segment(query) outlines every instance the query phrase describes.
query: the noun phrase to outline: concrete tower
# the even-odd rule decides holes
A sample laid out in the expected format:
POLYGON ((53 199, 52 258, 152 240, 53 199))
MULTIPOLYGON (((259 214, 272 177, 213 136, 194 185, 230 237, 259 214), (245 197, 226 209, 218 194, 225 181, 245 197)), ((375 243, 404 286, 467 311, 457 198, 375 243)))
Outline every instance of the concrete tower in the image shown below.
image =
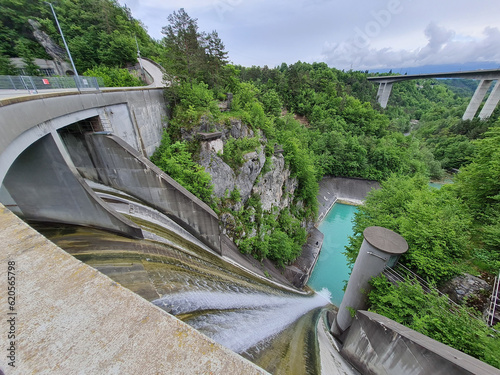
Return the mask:
POLYGON ((366 295, 370 288, 369 281, 383 271, 385 267, 394 265, 401 254, 405 253, 408 249, 408 245, 405 239, 398 234, 388 229, 381 227, 373 226, 365 229, 363 233, 364 239, 357 257, 342 301, 337 315, 331 327, 331 331, 336 337, 340 337, 350 326, 353 320, 351 311, 361 310, 366 308, 366 295))

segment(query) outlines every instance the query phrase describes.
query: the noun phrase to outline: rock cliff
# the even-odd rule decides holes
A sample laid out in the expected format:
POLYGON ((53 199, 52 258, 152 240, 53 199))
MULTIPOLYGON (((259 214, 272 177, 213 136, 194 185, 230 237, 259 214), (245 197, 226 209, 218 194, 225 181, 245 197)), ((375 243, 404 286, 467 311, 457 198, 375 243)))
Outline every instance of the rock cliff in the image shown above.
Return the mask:
MULTIPOLYGON (((292 176, 281 150, 273 152, 273 148, 267 145, 267 139, 261 131, 254 132, 251 128, 238 119, 231 119, 228 124, 213 124, 208 126, 202 118, 200 125, 188 131, 182 131, 182 139, 192 141, 198 139, 200 142, 199 163, 210 174, 214 188, 213 193, 220 201, 221 210, 220 217, 223 227, 223 232, 237 243, 243 237, 254 237, 259 235, 259 231, 255 222, 260 220, 255 216, 264 213, 272 215, 276 221, 282 210, 289 209, 294 203, 295 194, 298 187, 298 180, 292 176), (229 143, 241 153, 241 160, 237 162, 223 153, 228 152, 229 143), (243 209, 248 215, 246 222, 241 218, 243 209), (244 146, 237 146, 242 142, 244 146), (248 147, 249 143, 255 147, 248 147), (248 201, 252 197, 252 202, 248 201)), ((302 226, 306 226, 305 220, 302 226)))
POLYGON ((63 76, 66 74, 63 67, 67 56, 65 50, 53 41, 41 28, 40 23, 34 20, 29 19, 28 22, 33 29, 33 35, 38 42, 43 46, 45 50, 52 58, 55 63, 56 71, 57 74, 63 76))

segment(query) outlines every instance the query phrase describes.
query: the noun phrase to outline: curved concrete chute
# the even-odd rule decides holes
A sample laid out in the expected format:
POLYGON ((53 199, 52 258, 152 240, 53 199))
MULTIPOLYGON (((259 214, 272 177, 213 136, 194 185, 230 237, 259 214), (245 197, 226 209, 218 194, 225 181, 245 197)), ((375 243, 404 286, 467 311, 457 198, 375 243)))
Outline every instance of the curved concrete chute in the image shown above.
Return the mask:
POLYGON ((132 222, 109 208, 88 186, 78 174, 75 168, 71 168, 67 163, 69 157, 64 158, 60 145, 53 137, 58 135, 48 134, 32 144, 17 157, 3 180, 1 201, 8 199, 9 206, 15 205, 14 210, 24 219, 32 221, 57 222, 95 227, 118 233, 132 238, 143 238, 142 230, 132 222))
POLYGON ((127 193, 139 199, 165 214, 208 246, 221 255, 221 249, 219 219, 216 213, 207 205, 184 188, 120 138, 113 135, 87 133, 85 136, 86 148, 90 153, 90 159, 74 155, 76 148, 72 148, 70 152, 76 167, 84 176, 92 180, 92 168, 96 169, 99 182, 127 193), (87 159, 87 165, 77 164, 76 159, 84 163, 87 159), (91 159, 92 165, 88 164, 91 159))

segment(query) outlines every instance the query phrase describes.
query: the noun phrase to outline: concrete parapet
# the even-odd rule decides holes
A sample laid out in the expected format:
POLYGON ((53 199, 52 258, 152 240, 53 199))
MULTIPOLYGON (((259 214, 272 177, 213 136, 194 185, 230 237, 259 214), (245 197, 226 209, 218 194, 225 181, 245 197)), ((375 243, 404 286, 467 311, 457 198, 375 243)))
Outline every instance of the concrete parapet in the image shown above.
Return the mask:
POLYGON ((123 191, 136 197, 169 216, 169 217, 218 253, 221 254, 220 234, 218 217, 212 209, 163 172, 151 162, 118 137, 110 135, 89 134, 85 137, 90 151, 90 155, 100 181, 95 181, 123 191))
MULTIPOLYGON (((7 360, 6 351, 0 360, 0 372, 8 375, 37 374, 65 375, 70 374, 141 374, 145 375, 162 374, 267 374, 264 370, 208 338, 197 331, 139 296, 119 285, 103 274, 79 261, 56 246, 19 219, 0 204, 0 237, 2 244, 0 251, 1 271, 0 313, 7 321, 7 316, 15 318, 11 326, 16 337, 11 339, 13 358, 7 360), (10 311, 7 299, 7 283, 8 261, 15 276, 15 303, 10 311), (12 360, 15 367, 7 365, 12 360)), ((7 349, 5 332, 3 347, 7 349)))
POLYGON ((441 343, 378 314, 366 311, 358 311, 341 351, 342 356, 348 360, 363 374, 410 375, 424 374, 443 375, 460 375, 464 374, 487 375, 500 375, 500 370, 466 354, 441 343))

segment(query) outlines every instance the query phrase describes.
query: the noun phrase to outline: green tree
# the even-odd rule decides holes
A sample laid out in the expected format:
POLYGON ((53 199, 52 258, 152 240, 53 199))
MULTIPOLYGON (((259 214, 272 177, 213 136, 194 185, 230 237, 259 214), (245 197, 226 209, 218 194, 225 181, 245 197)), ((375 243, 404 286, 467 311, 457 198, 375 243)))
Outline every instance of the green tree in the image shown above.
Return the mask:
POLYGON ((193 194, 208 204, 211 204, 213 187, 210 175, 199 165, 192 160, 192 156, 188 149, 187 144, 179 141, 172 143, 168 134, 164 132, 161 144, 151 157, 151 161, 171 177, 178 182, 193 194))
POLYGON ((17 74, 17 70, 15 66, 11 63, 10 59, 0 50, 0 75, 15 75, 17 74))
POLYGON ((107 87, 126 87, 141 86, 145 84, 138 78, 130 74, 130 73, 127 69, 113 68, 108 67, 104 65, 100 65, 95 67, 91 69, 86 70, 83 74, 84 76, 99 77, 103 78, 104 84, 107 87))
POLYGON ((192 19, 182 7, 180 10, 168 16, 169 25, 163 27, 162 32, 165 36, 162 41, 165 51, 165 59, 167 75, 166 79, 170 82, 185 81, 203 80, 207 83, 213 86, 218 82, 222 69, 226 64, 227 52, 224 51, 224 46, 216 31, 208 33, 198 31, 197 19, 192 19))
POLYGON ((461 201, 457 197, 452 188, 433 189, 428 186, 428 181, 424 176, 404 177, 393 175, 388 180, 383 182, 381 189, 370 193, 364 206, 360 206, 355 216, 353 229, 354 234, 350 239, 350 245, 345 249, 349 262, 354 263, 363 239, 362 233, 367 226, 380 226, 393 230, 405 238, 409 246, 408 252, 403 255, 400 261, 422 277, 426 278, 430 281, 438 283, 451 278, 460 271, 460 264, 470 249, 470 234, 471 218, 461 201))
POLYGON ((469 208, 475 219, 475 229, 477 233, 477 238, 478 246, 483 247, 490 253, 491 259, 500 262, 500 146, 500 119, 485 135, 484 139, 474 141, 477 148, 477 154, 472 163, 462 169, 455 179, 455 184, 458 194, 469 208))
POLYGON ((436 340, 488 363, 500 369, 500 350, 498 333, 488 328, 477 312, 469 308, 451 304, 446 296, 440 296, 435 289, 429 293, 425 293, 419 283, 413 280, 407 280, 396 285, 389 283, 385 277, 381 276, 371 281, 373 288, 369 294, 369 310, 385 316, 436 340))

